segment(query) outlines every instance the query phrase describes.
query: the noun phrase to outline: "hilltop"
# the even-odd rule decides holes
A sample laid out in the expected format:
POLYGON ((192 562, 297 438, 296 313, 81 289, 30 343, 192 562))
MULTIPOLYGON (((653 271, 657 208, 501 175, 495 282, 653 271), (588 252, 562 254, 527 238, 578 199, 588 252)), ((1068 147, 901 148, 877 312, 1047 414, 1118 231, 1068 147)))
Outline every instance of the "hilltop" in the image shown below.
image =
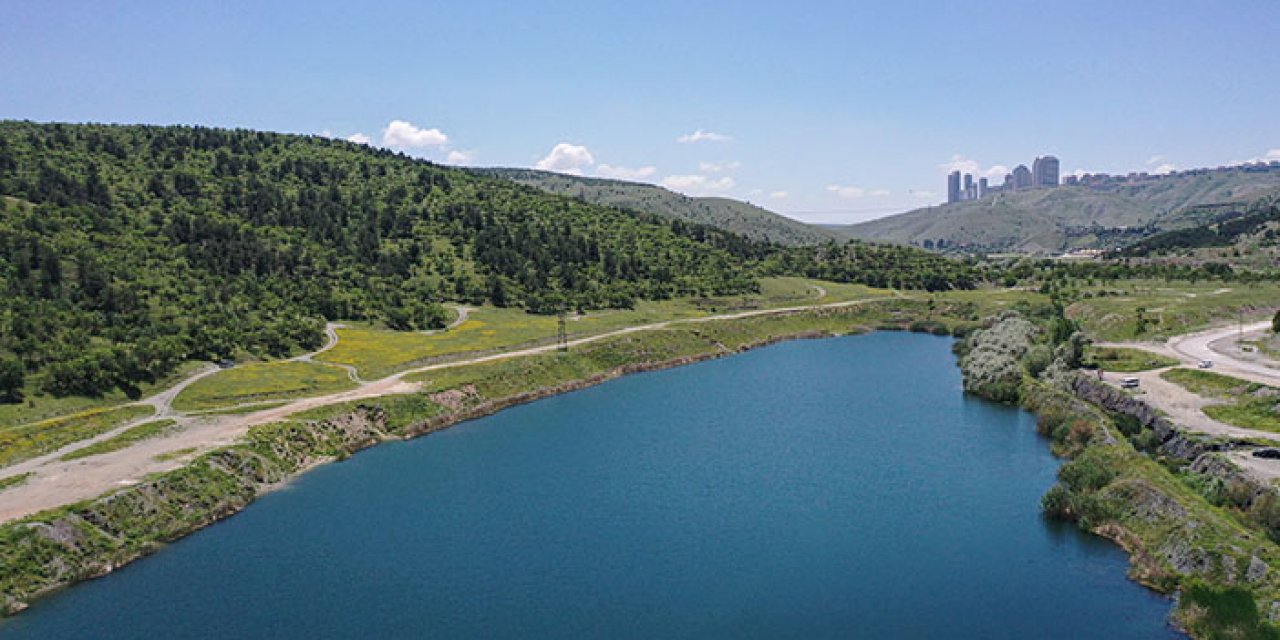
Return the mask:
POLYGON ((840 228, 835 231, 855 238, 919 246, 932 249, 1000 252, 1052 253, 1075 248, 1117 248, 1161 232, 1182 229, 1211 221, 1225 209, 1242 206, 1259 199, 1280 194, 1280 166, 1250 165, 1212 170, 1195 170, 1166 175, 1138 175, 1112 178, 1088 185, 1065 185, 1051 188, 999 193, 976 200, 923 208, 876 220, 840 228))
POLYGON ((527 169, 492 168, 471 170, 477 174, 499 177, 541 189, 550 193, 572 197, 595 204, 654 214, 705 225, 732 232, 756 240, 792 246, 816 245, 838 237, 826 230, 800 222, 752 204, 722 197, 690 197, 653 185, 608 179, 591 178, 527 169))

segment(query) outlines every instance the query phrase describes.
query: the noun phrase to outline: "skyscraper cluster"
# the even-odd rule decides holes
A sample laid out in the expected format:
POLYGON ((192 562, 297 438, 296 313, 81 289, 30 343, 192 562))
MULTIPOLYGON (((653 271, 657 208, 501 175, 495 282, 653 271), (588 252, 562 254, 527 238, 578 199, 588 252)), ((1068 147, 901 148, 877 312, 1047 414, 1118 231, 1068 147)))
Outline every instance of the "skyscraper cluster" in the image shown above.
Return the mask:
POLYGON ((947 191, 947 202, 952 203, 979 199, 992 193, 1058 186, 1060 178, 1060 162, 1056 157, 1048 155, 1034 159, 1031 170, 1020 164, 1004 177, 1003 185, 991 186, 986 178, 981 178, 975 183, 972 174, 963 174, 957 170, 948 174, 947 191))

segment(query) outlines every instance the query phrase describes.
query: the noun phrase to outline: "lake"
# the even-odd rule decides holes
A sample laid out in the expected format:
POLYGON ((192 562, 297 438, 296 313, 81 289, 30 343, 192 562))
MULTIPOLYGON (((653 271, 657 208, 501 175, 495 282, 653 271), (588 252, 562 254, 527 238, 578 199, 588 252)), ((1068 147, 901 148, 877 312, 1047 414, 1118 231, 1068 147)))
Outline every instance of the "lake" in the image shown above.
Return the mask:
POLYGON ((20 638, 264 637, 619 638, 847 638, 851 637, 1042 638, 1181 638, 1165 625, 1172 602, 1125 579, 1126 555, 1113 545, 1042 517, 1038 499, 1053 483, 1058 465, 1028 412, 964 396, 948 338, 884 332, 861 336, 785 343, 724 359, 638 375, 515 408, 413 441, 383 445, 313 471, 234 516, 100 580, 76 586, 0 624, 0 636, 20 638))

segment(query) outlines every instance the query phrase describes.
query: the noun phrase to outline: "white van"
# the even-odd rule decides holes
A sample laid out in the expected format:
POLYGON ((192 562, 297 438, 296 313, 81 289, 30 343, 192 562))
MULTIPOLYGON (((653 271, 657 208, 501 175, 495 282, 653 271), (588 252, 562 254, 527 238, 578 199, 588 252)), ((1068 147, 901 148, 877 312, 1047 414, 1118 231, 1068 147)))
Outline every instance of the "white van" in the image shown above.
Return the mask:
POLYGON ((1136 377, 1125 377, 1121 379, 1120 384, 1121 388, 1130 389, 1138 388, 1140 383, 1139 379, 1136 377))

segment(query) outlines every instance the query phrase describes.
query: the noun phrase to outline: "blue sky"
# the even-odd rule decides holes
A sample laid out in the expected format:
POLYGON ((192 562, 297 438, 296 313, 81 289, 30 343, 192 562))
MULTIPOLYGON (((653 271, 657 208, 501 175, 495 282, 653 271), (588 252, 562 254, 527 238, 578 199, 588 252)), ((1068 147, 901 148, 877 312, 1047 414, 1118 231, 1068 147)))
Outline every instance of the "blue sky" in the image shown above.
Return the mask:
POLYGON ((50 0, 0 5, 0 119, 197 124, 353 136, 438 161, 487 166, 539 166, 594 175, 630 177, 695 194, 742 198, 807 221, 852 222, 938 202, 950 165, 996 173, 1047 152, 1059 156, 1064 170, 1114 172, 1211 166, 1280 155, 1280 1, 956 2, 450 2, 62 2, 50 0))

